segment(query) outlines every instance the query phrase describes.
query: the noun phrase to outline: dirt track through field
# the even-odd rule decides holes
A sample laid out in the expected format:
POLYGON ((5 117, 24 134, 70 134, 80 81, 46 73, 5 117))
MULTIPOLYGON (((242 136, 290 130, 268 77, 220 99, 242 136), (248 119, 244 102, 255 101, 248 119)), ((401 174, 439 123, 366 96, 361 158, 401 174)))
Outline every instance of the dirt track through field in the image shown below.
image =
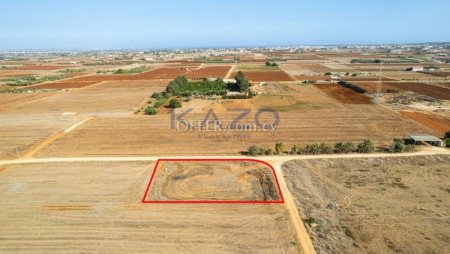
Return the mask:
POLYGON ((34 154, 35 154, 43 148, 58 139, 62 137, 66 134, 72 131, 77 128, 77 127, 94 118, 95 117, 90 117, 86 119, 81 121, 62 131, 59 131, 50 136, 42 142, 36 145, 29 150, 26 154, 21 157, 25 159, 29 158, 32 158, 34 154))
POLYGON ((281 167, 282 163, 272 163, 275 170, 285 202, 285 206, 289 213, 291 219, 291 223, 292 223, 296 231, 298 240, 302 249, 304 254, 315 254, 316 252, 310 237, 307 231, 303 222, 300 217, 295 201, 286 184, 281 167))

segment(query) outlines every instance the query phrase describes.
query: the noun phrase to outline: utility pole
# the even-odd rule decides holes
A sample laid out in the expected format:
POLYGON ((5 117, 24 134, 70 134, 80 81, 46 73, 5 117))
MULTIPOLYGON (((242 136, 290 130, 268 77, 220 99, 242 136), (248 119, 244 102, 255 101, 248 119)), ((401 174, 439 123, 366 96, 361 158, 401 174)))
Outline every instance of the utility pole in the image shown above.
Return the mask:
POLYGON ((383 67, 383 63, 384 62, 380 61, 380 68, 379 77, 379 81, 377 85, 376 95, 377 101, 377 103, 380 103, 380 99, 382 90, 382 83, 383 67))

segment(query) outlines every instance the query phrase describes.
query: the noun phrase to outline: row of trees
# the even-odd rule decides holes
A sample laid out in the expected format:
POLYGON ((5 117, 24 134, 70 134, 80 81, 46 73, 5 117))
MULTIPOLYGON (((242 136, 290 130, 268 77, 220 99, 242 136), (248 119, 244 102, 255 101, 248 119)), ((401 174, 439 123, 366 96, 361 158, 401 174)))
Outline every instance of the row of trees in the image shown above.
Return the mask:
POLYGON ((367 91, 367 90, 353 83, 347 81, 341 80, 340 82, 339 80, 339 85, 340 85, 355 91, 355 92, 362 93, 366 93, 367 91))
POLYGON ((279 65, 275 62, 267 61, 266 60, 266 64, 265 62, 266 66, 271 67, 275 67, 279 65))
MULTIPOLYGON (((309 144, 305 146, 294 145, 290 150, 289 154, 298 155, 310 155, 331 154, 366 153, 370 153, 375 151, 374 143, 370 139, 366 139, 356 145, 351 142, 341 142, 337 143, 333 146, 328 145, 324 143, 317 143, 309 144)), ((280 142, 275 144, 274 149, 265 147, 260 147, 253 145, 249 147, 246 153, 251 156, 265 155, 282 154, 286 153, 284 144, 280 142)), ((393 143, 389 146, 388 151, 392 153, 412 152, 416 150, 414 145, 406 145, 404 140, 398 139, 394 139, 393 143)))

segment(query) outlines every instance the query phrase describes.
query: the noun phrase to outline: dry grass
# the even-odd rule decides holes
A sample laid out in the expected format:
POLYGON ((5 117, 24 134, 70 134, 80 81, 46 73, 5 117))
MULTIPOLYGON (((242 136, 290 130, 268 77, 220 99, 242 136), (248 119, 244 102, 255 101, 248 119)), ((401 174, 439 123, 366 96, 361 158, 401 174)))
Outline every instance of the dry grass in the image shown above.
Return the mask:
POLYGON ((0 231, 0 252, 9 253, 44 253, 49 251, 59 253, 88 252, 113 253, 176 253, 211 253, 215 252, 228 253, 248 252, 269 253, 299 253, 298 247, 295 234, 289 219, 289 215, 283 204, 246 205, 228 204, 208 204, 170 205, 142 204, 141 199, 148 181, 153 163, 147 162, 109 162, 81 163, 30 164, 3 166, 0 179, 1 202, 0 213, 0 223, 3 227, 0 231))
POLYGON ((449 190, 450 172, 448 168, 450 155, 435 156, 352 159, 325 159, 290 161, 283 165, 283 170, 289 189, 298 201, 297 205, 303 219, 314 218, 317 222, 316 227, 307 226, 317 252, 346 253, 447 253, 449 249, 450 222, 447 217, 450 201, 449 190))

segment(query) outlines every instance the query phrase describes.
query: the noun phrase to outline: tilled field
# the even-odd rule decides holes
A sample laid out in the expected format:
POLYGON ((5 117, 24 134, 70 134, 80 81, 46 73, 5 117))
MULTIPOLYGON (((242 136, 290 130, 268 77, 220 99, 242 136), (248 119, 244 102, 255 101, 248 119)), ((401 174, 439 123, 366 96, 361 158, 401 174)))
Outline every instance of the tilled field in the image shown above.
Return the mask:
POLYGON ((438 156, 423 156, 386 158, 320 159, 289 161, 283 165, 283 171, 289 189, 296 199, 301 218, 305 220, 307 229, 312 238, 317 253, 447 253, 450 249, 450 222, 448 215, 450 204, 449 188, 450 174, 449 167, 450 155, 440 155, 438 156))
POLYGON ((209 66, 202 68, 193 70, 187 73, 186 76, 187 78, 192 79, 214 78, 225 78, 226 74, 227 74, 231 67, 232 66, 209 66))
POLYGON ((448 88, 435 86, 417 82, 385 82, 385 84, 402 89, 402 90, 414 92, 420 94, 429 96, 438 99, 450 100, 450 89, 448 88))
MULTIPOLYGON (((267 81, 265 82, 276 81, 294 81, 294 79, 292 78, 287 74, 283 71, 279 70, 271 70, 269 71, 243 71, 246 78, 251 81, 256 82, 262 82, 267 81)), ((237 73, 233 73, 233 78, 236 74, 237 73)))
POLYGON ((316 84, 315 86, 328 95, 345 104, 371 104, 371 99, 367 96, 336 84, 316 84))
MULTIPOLYGON (((374 93, 378 90, 377 89, 379 82, 373 81, 367 81, 369 82, 363 81, 354 81, 351 83, 353 83, 367 90, 369 94, 370 93, 374 93)), ((383 83, 381 87, 383 93, 394 92, 398 92, 403 90, 400 89, 383 83)))
POLYGON ((426 113, 411 111, 401 111, 401 114, 433 130, 438 132, 442 135, 443 135, 448 131, 450 131, 450 120, 445 118, 430 114, 426 113))
MULTIPOLYGON (((93 119, 44 148, 35 156, 42 157, 52 157, 110 155, 190 155, 239 154, 253 144, 256 144, 273 148, 276 142, 283 142, 288 150, 295 144, 305 144, 317 142, 333 143, 347 141, 359 142, 364 139, 371 138, 378 144, 390 144, 394 138, 402 138, 405 133, 426 131, 423 127, 401 118, 398 114, 374 105, 347 105, 340 109, 304 110, 288 110, 279 112, 280 123, 275 133, 258 131, 236 132, 213 132, 193 130, 183 132, 171 127, 171 115, 164 115, 133 117, 113 117, 93 119)), ((225 124, 234 120, 242 112, 221 112, 218 116, 225 124)), ((191 113, 183 117, 184 120, 192 120, 199 121, 204 119, 206 113, 191 113)), ((254 110, 243 122, 254 123, 254 110)), ((274 122, 273 114, 266 114, 268 123, 274 122)), ((176 116, 180 114, 179 110, 176 116)))
POLYGON ((141 200, 154 163, 148 162, 74 162, 70 163, 25 164, 21 165, 0 166, 0 201, 2 205, 0 209, 0 253, 73 253, 74 251, 88 253, 224 253, 299 253, 299 245, 286 208, 281 204, 142 204, 141 200))

